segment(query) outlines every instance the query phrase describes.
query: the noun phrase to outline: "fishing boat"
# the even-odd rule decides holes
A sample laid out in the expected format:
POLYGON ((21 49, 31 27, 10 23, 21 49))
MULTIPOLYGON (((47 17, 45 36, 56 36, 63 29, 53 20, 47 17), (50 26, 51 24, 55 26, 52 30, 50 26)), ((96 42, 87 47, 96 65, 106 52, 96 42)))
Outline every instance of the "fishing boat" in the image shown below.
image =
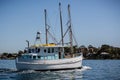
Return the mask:
MULTIPOLYGON (((75 69, 82 68, 82 53, 80 53, 79 48, 75 48, 77 47, 73 44, 74 39, 73 41, 73 35, 71 22, 70 9, 70 5, 68 5, 68 10, 69 20, 67 24, 68 26, 68 28, 65 33, 63 33, 62 20, 61 8, 61 4, 59 3, 60 20, 61 27, 60 25, 61 31, 61 38, 59 42, 57 43, 48 43, 48 37, 49 29, 46 18, 48 17, 46 16, 47 12, 46 9, 44 10, 45 14, 45 29, 46 37, 45 42, 47 43, 43 44, 35 44, 30 46, 29 43, 29 41, 27 41, 28 45, 25 49, 24 54, 22 54, 16 58, 16 68, 19 70, 38 70, 42 71, 53 70, 58 70, 75 69), (64 38, 67 32, 69 33, 69 37, 70 39, 68 43, 64 43, 64 38)), ((41 40, 40 34, 42 33, 38 32, 37 31, 36 40, 36 41, 41 40)), ((55 38, 54 39, 55 41, 55 38)))

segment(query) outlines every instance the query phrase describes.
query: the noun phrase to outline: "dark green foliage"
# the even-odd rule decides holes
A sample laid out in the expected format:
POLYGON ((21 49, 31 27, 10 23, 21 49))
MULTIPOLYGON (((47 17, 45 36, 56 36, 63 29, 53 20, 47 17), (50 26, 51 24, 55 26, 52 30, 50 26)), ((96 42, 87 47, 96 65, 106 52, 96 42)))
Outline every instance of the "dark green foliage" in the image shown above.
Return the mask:
MULTIPOLYGON (((100 46, 102 47, 97 48, 91 45, 90 45, 87 47, 86 47, 83 45, 78 48, 77 46, 73 46, 74 53, 82 52, 83 53, 83 57, 86 59, 120 59, 120 48, 119 47, 115 47, 105 44, 103 45, 100 46)), ((25 51, 20 51, 22 50, 18 51, 18 53, 9 53, 5 52, 1 54, 0 55, 0 59, 14 59, 19 56, 25 53, 25 51)), ((65 50, 65 54, 71 53, 71 51, 70 47, 65 47, 64 50, 65 50)))
POLYGON ((91 45, 87 46, 89 47, 87 49, 86 47, 82 45, 81 47, 80 45, 80 50, 83 54, 83 57, 87 59, 120 59, 120 48, 111 46, 106 44, 103 45, 99 48, 94 47, 91 45), (105 54, 104 55, 104 53, 105 53, 105 54))
POLYGON ((7 53, 5 52, 0 55, 0 59, 15 59, 16 58, 18 54, 16 53, 7 53))

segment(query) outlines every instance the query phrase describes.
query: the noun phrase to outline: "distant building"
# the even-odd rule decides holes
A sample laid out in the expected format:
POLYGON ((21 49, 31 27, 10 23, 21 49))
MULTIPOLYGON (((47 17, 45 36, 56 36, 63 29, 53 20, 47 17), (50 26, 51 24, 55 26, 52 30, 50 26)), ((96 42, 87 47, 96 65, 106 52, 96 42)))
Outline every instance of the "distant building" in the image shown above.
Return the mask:
POLYGON ((103 52, 102 51, 101 55, 109 55, 111 53, 103 52))

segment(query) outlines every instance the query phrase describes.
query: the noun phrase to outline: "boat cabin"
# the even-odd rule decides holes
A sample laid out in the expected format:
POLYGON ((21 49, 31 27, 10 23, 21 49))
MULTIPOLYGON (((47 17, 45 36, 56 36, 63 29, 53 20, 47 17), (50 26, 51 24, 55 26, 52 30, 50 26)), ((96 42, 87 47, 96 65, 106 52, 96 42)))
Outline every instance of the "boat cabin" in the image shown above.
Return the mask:
POLYGON ((43 46, 34 46, 36 45, 32 46, 28 48, 27 47, 25 52, 27 52, 23 55, 25 56, 22 56, 22 58, 26 59, 24 58, 29 59, 36 59, 47 60, 51 60, 60 59, 64 58, 64 48, 62 46, 58 46, 54 45, 55 46, 51 45, 53 46, 48 45, 46 46, 47 45, 43 46))

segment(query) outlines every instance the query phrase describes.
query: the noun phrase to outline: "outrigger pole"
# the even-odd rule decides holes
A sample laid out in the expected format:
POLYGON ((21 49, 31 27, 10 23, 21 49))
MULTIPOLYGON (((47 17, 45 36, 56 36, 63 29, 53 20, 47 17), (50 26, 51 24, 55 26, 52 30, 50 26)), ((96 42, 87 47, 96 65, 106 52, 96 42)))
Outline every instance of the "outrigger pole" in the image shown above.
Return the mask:
POLYGON ((64 38, 63 33, 63 31, 62 20, 61 7, 61 3, 59 3, 59 7, 60 15, 60 20, 61 30, 61 34, 62 42, 62 46, 64 46, 64 41, 63 36, 64 38))

